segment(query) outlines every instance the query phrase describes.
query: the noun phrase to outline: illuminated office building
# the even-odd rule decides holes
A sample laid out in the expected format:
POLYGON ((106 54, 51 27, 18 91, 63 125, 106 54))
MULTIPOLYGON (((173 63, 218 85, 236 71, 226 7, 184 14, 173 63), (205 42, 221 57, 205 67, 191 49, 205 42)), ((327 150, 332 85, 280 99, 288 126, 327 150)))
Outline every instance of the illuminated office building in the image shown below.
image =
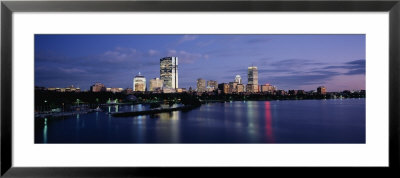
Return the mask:
POLYGON ((133 82, 133 91, 138 91, 142 92, 146 91, 146 81, 145 77, 140 74, 140 71, 139 74, 134 77, 133 82))
POLYGON ((237 91, 237 87, 238 83, 236 82, 229 82, 229 93, 236 93, 237 91))
POLYGON ((150 83, 149 91, 161 91, 161 90, 163 86, 163 82, 164 81, 160 80, 160 78, 153 78, 155 79, 151 79, 149 83, 150 83))
POLYGON ((247 84, 246 87, 246 92, 255 93, 255 92, 259 92, 259 85, 249 84, 247 84))
POLYGON ((90 91, 95 92, 105 92, 106 90, 106 88, 104 84, 100 83, 96 83, 90 87, 90 91))
POLYGON ((210 81, 207 81, 207 88, 209 88, 208 91, 212 91, 218 88, 218 84, 217 81, 212 80, 208 80, 210 81))
POLYGON ((258 85, 258 71, 257 67, 253 66, 252 67, 248 67, 248 84, 257 85, 258 85))
POLYGON ((197 92, 205 92, 206 90, 206 81, 204 79, 200 78, 198 79, 197 80, 197 92))
POLYGON ((109 92, 115 93, 119 93, 123 91, 123 88, 106 88, 106 91, 109 92))
POLYGON ((244 92, 245 90, 243 89, 245 89, 243 84, 237 84, 237 92, 240 93, 244 92))
POLYGON ((276 90, 276 87, 272 85, 268 84, 264 84, 266 85, 261 85, 261 92, 265 92, 272 93, 276 90))
POLYGON ((246 89, 249 92, 258 92, 258 71, 257 67, 253 66, 249 67, 248 68, 248 83, 246 89))
POLYGON ((165 57, 160 59, 160 78, 163 82, 163 87, 168 88, 177 89, 178 87, 178 57, 165 57))
MULTIPOLYGON (((64 92, 79 92, 81 91, 79 87, 75 88, 77 87, 73 87, 75 86, 73 85, 70 86, 65 88, 47 88, 48 91, 64 92)), ((39 87, 42 89, 40 90, 45 90, 45 88, 43 87, 39 87)), ((39 88, 35 87, 35 90, 39 88)), ((100 91, 101 89, 102 88, 97 89, 100 91)), ((93 86, 95 86, 94 84, 93 86)))
POLYGON ((225 83, 220 83, 222 84, 218 84, 218 88, 221 92, 225 94, 229 93, 229 84, 225 83))

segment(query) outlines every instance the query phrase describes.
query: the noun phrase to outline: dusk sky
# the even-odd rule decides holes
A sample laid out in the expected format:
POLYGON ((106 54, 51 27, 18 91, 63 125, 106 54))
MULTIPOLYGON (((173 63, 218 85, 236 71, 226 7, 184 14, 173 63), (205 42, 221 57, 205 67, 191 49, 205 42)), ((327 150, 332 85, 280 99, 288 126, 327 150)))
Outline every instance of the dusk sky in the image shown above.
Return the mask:
POLYGON ((320 85, 326 86, 328 91, 356 90, 365 89, 365 35, 35 35, 35 86, 56 87, 78 86, 83 90, 88 90, 90 86, 96 82, 104 83, 106 87, 132 88, 132 81, 134 76, 141 72, 146 78, 148 87, 150 78, 160 77, 160 58, 167 56, 178 56, 179 88, 196 88, 196 79, 215 80, 220 83, 233 81, 236 75, 241 75, 243 83, 247 84, 247 67, 254 65, 258 67, 259 73, 259 85, 268 83, 274 85, 279 89, 287 90, 292 89, 315 90, 320 85))

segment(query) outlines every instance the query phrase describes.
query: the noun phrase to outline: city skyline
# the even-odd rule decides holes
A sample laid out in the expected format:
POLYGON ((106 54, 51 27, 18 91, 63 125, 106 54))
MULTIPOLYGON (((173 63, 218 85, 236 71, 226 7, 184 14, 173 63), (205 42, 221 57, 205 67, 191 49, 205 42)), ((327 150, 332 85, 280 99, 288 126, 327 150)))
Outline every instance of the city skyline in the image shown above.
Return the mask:
POLYGON ((322 85, 327 87, 329 91, 356 90, 365 89, 365 35, 35 35, 35 85, 47 87, 63 87, 71 85, 79 86, 84 91, 96 82, 100 82, 109 87, 132 88, 132 80, 140 71, 147 80, 160 77, 160 58, 171 56, 179 57, 179 88, 196 88, 197 79, 214 80, 220 83, 228 83, 234 81, 236 75, 242 76, 242 83, 247 83, 247 67, 252 66, 258 66, 258 84, 263 85, 267 83, 274 85, 283 90, 297 89, 312 90, 322 85))

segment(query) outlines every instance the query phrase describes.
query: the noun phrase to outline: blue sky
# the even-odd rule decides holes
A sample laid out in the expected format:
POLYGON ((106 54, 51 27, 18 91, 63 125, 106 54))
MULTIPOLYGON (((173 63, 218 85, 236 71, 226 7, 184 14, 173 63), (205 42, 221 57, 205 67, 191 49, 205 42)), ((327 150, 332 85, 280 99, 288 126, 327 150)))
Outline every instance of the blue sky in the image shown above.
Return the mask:
POLYGON ((88 89, 93 83, 98 82, 104 83, 108 87, 132 88, 132 78, 140 72, 149 80, 159 76, 159 59, 166 56, 177 56, 179 61, 179 88, 196 88, 196 79, 216 80, 220 83, 233 81, 237 74, 241 75, 243 82, 247 84, 247 67, 253 65, 259 68, 259 84, 269 83, 285 90, 292 89, 314 90, 321 85, 326 86, 328 91, 354 90, 365 89, 365 35, 35 35, 35 85, 49 87, 66 87, 72 85, 78 86, 84 90, 88 89))

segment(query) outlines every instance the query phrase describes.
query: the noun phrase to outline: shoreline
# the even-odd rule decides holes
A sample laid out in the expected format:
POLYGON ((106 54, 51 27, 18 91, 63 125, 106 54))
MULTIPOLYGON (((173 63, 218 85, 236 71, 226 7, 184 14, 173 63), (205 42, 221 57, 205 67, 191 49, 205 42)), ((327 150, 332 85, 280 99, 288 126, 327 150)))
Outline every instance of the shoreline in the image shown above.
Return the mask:
POLYGON ((149 115, 163 113, 168 112, 179 111, 183 111, 183 112, 192 110, 193 109, 200 107, 202 105, 186 105, 188 106, 183 106, 172 108, 160 108, 143 111, 129 112, 121 112, 110 114, 114 117, 127 117, 145 115, 149 115))
MULTIPOLYGON (((364 97, 362 98, 345 98, 339 99, 341 98, 332 99, 334 98, 318 99, 286 99, 256 100, 205 100, 201 101, 201 104, 197 105, 188 105, 172 108, 157 108, 144 111, 126 112, 112 113, 110 114, 114 117, 127 117, 132 116, 149 115, 162 113, 166 112, 181 111, 188 111, 199 107, 203 104, 215 103, 238 102, 243 101, 247 102, 258 101, 262 102, 263 101, 289 101, 312 100, 336 100, 359 99, 365 99, 364 97)), ((93 109, 88 109, 90 110, 77 111, 59 112, 35 113, 34 119, 43 119, 48 117, 57 118, 62 118, 76 115, 81 114, 87 114, 93 112, 105 112, 103 111, 96 111, 93 109)), ((129 103, 107 104, 100 104, 101 106, 122 105, 133 105, 146 104, 150 104, 152 103, 143 102, 141 103, 129 103)))

